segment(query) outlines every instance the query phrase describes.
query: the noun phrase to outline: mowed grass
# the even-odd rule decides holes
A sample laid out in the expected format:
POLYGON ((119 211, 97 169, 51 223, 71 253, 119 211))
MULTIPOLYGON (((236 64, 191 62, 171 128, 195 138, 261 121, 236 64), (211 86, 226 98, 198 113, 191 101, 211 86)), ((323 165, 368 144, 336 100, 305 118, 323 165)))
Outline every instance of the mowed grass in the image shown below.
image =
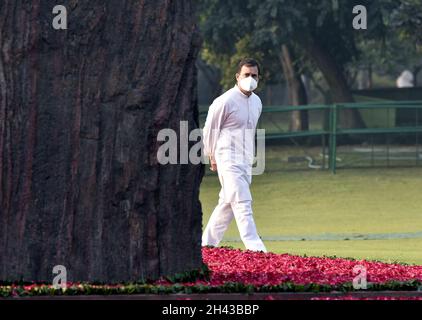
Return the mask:
MULTIPOLYGON (((349 235, 396 234, 422 232, 422 168, 388 169, 350 169, 340 170, 336 176, 326 171, 292 171, 272 170, 273 164, 271 159, 269 169, 264 175, 253 177, 252 192, 254 199, 254 214, 259 233, 262 237, 299 236, 317 236, 334 234, 349 235)), ((422 265, 422 238, 409 239, 308 241, 267 241, 266 246, 271 252, 316 256, 333 256, 407 263, 422 265)), ((200 197, 204 212, 203 222, 204 228, 217 202, 220 186, 216 175, 207 175, 202 184, 200 197)), ((240 238, 234 220, 225 235, 225 239, 240 238)), ((224 241, 222 245, 244 248, 242 242, 230 242, 224 241)))

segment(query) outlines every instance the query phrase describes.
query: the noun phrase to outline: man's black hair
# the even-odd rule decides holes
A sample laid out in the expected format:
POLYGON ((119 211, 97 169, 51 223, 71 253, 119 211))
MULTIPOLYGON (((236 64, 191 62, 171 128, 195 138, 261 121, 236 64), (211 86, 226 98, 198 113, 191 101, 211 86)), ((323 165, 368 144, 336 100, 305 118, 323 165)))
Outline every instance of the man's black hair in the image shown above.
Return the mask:
POLYGON ((243 66, 252 67, 257 67, 258 69, 258 73, 261 74, 260 66, 258 62, 254 59, 250 58, 244 58, 239 62, 238 67, 237 73, 240 74, 241 70, 243 66))

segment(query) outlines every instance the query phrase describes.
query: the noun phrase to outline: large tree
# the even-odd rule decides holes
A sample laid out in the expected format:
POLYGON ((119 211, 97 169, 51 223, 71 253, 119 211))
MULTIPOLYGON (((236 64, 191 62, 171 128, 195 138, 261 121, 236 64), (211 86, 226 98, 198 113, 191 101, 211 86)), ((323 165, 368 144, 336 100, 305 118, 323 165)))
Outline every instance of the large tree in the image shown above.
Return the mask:
POLYGON ((179 120, 189 121, 190 130, 198 127, 195 63, 200 44, 192 1, 137 0, 117 1, 64 1, 68 16, 68 30, 56 30, 52 27, 54 0, 1 0, 0 5, 0 275, 0 280, 17 280, 52 281, 54 265, 65 265, 69 281, 103 281, 110 282, 133 281, 173 274, 199 268, 202 264, 201 253, 201 208, 198 195, 203 172, 202 165, 160 165, 157 160, 157 134, 161 129, 170 128, 179 131, 179 120))

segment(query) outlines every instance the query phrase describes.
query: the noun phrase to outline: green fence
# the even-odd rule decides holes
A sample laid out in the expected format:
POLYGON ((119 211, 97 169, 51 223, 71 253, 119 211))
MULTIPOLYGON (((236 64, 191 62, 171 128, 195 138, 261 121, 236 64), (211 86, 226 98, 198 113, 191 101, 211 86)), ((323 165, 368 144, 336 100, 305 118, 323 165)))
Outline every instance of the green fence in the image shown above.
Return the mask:
MULTIPOLYGON (((419 161, 419 137, 418 133, 422 133, 422 122, 420 122, 420 115, 422 112, 418 111, 422 109, 422 102, 416 101, 412 101, 414 102, 372 103, 340 104, 335 104, 330 107, 330 127, 328 132, 330 139, 330 168, 333 173, 336 173, 337 163, 337 144, 338 136, 345 135, 392 134, 406 134, 415 133, 417 149, 415 154, 416 166, 419 161), (414 109, 415 112, 414 125, 409 121, 406 126, 400 126, 395 120, 392 126, 379 128, 371 127, 355 129, 345 129, 338 126, 338 117, 341 111, 346 109, 353 110, 368 110, 387 109, 388 113, 392 114, 391 110, 396 111, 406 109, 411 114, 414 109)), ((387 117, 387 121, 390 122, 390 117, 387 117)), ((390 155, 389 151, 386 155, 390 155)))
MULTIPOLYGON (((384 137, 385 157, 385 165, 390 166, 392 160, 397 158, 397 151, 390 146, 407 145, 406 155, 407 164, 422 165, 422 140, 420 136, 422 132, 422 101, 401 101, 399 102, 383 102, 351 103, 327 105, 281 106, 263 107, 259 128, 266 130, 266 140, 271 142, 286 140, 294 141, 297 146, 303 148, 307 140, 319 141, 322 149, 322 164, 317 168, 329 170, 335 174, 338 167, 338 153, 339 147, 346 143, 355 143, 364 141, 367 146, 366 151, 369 156, 368 160, 373 166, 377 158, 377 150, 375 142, 380 140, 380 136, 384 137), (292 112, 308 112, 309 122, 309 129, 302 131, 293 131, 288 127, 292 112), (342 127, 340 119, 344 112, 357 112, 365 124, 365 128, 352 128, 342 127), (406 136, 406 139, 398 139, 397 136, 406 136)), ((207 112, 202 111, 201 116, 203 122, 207 112)))

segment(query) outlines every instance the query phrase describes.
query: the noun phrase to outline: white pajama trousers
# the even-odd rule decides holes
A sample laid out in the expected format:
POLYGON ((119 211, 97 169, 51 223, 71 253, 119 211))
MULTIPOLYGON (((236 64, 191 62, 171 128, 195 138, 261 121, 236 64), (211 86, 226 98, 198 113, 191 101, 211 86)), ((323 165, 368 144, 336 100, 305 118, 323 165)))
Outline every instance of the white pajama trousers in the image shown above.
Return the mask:
POLYGON ((202 237, 202 246, 212 246, 217 247, 222 240, 225 232, 234 218, 235 218, 239 231, 241 239, 243 242, 247 250, 268 252, 267 251, 262 241, 257 232, 257 229, 253 218, 252 201, 245 201, 229 203, 225 203, 221 197, 219 203, 212 214, 202 237))

